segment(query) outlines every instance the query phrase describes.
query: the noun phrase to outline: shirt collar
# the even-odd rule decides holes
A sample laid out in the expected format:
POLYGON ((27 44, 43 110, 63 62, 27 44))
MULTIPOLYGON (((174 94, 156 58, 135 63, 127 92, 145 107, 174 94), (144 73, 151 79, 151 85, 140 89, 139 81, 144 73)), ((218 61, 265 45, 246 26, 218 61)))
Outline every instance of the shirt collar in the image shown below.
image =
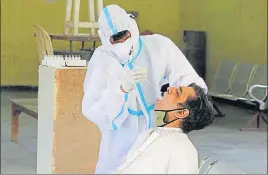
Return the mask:
POLYGON ((156 132, 166 132, 179 133, 183 133, 182 129, 181 128, 167 127, 157 127, 156 130, 156 132))

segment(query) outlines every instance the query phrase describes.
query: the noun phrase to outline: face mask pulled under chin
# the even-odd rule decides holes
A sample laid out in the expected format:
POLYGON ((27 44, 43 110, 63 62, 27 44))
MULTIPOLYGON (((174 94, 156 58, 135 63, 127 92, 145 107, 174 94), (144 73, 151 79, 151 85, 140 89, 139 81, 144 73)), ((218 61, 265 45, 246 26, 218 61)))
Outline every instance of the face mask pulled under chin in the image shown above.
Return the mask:
POLYGON ((131 58, 132 45, 131 40, 130 38, 128 39, 123 43, 118 43, 111 46, 112 48, 111 47, 111 52, 116 59, 122 64, 124 64, 128 62, 131 58))
POLYGON ((158 114, 162 116, 162 118, 161 116, 162 121, 163 122, 159 123, 158 127, 164 127, 169 124, 174 122, 175 121, 179 120, 181 118, 176 118, 170 121, 167 121, 167 117, 166 119, 168 113, 173 111, 187 109, 185 108, 177 108, 179 109, 165 110, 156 110, 158 114))

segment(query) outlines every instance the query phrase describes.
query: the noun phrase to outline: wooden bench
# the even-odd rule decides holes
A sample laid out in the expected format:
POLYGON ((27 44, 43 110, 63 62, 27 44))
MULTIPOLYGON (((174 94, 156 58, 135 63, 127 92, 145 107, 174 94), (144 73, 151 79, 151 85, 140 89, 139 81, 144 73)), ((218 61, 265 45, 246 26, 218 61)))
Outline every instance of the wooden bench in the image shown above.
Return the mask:
POLYGON ((10 99, 11 104, 12 108, 12 113, 11 132, 11 141, 16 142, 17 142, 19 129, 19 116, 21 112, 27 114, 36 119, 38 119, 38 106, 37 104, 38 100, 36 99, 10 99))

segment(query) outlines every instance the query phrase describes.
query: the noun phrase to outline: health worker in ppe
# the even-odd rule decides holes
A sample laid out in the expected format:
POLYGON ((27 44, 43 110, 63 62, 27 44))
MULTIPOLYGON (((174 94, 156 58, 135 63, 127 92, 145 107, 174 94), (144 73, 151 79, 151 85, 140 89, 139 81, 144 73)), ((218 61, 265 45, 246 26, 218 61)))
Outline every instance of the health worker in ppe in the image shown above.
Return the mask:
POLYGON ((204 81, 198 75, 191 65, 177 46, 169 39, 163 36, 157 34, 145 36, 139 36, 139 32, 137 24, 126 11, 117 5, 109 5, 103 9, 98 20, 99 28, 98 32, 102 45, 95 50, 89 63, 84 83, 84 96, 82 102, 82 112, 85 117, 97 125, 101 133, 101 139, 99 157, 95 173, 114 173, 118 167, 122 162, 131 148, 139 133, 151 128, 156 128, 156 114, 154 110, 154 106, 157 99, 161 97, 160 90, 164 82, 164 76, 172 87, 187 86, 192 83, 195 83, 207 91, 207 87, 204 81))

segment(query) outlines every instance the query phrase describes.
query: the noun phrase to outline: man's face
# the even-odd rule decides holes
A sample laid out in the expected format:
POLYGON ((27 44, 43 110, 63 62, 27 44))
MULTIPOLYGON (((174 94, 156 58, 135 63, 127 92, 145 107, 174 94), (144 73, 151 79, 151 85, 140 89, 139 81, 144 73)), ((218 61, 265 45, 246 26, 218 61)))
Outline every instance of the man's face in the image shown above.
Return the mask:
POLYGON ((174 109, 178 109, 183 108, 180 104, 184 104, 187 100, 192 99, 196 97, 195 91, 193 87, 189 87, 179 86, 181 87, 177 88, 172 87, 168 88, 167 92, 164 93, 163 98, 162 100, 158 100, 156 101, 155 110, 165 111, 168 110, 176 110, 174 111, 168 112, 166 118, 167 122, 172 120, 175 119, 175 113, 179 111, 174 109))

